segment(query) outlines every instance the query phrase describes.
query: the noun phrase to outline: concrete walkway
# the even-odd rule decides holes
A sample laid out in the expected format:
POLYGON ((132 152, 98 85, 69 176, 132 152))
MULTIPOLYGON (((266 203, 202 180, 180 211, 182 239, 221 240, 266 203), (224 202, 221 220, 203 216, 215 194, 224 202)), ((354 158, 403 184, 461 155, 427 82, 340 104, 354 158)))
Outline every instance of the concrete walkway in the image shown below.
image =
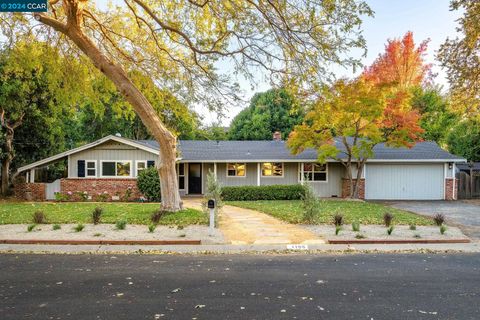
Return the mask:
MULTIPOLYGON (((225 205, 221 211, 219 219, 219 228, 223 233, 226 240, 235 245, 242 244, 323 244, 325 241, 309 231, 301 227, 283 222, 266 214, 254 210, 246 209, 228 205, 225 205)), ((195 198, 184 199, 184 206, 190 208, 201 209, 201 199, 195 198)))

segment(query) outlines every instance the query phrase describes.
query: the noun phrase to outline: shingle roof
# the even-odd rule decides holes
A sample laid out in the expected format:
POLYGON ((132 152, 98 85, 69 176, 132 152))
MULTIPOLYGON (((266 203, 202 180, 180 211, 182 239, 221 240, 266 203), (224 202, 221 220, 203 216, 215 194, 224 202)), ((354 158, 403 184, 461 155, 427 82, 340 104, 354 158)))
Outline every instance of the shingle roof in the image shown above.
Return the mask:
MULTIPOLYGON (((248 161, 263 160, 267 161, 282 160, 317 160, 317 154, 315 150, 309 149, 298 155, 292 155, 286 146, 285 141, 205 141, 181 140, 179 144, 180 158, 185 161, 248 161)), ((375 145, 374 152, 374 156, 370 159, 379 160, 450 160, 463 161, 463 158, 453 155, 442 149, 434 142, 420 142, 410 149, 406 148, 396 148, 388 147, 383 144, 375 145)), ((158 142, 151 140, 139 140, 136 142, 152 148, 158 149, 158 142)), ((337 147, 342 151, 342 144, 337 141, 337 147)))

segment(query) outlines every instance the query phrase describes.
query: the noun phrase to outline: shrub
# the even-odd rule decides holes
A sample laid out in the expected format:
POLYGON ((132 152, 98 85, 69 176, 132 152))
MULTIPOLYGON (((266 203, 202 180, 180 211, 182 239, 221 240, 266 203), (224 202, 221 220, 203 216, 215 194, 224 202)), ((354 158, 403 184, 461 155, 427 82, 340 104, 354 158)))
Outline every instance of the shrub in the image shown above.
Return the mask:
POLYGON ((87 201, 88 199, 88 194, 85 190, 84 192, 79 191, 77 192, 76 193, 76 194, 79 200, 83 201, 87 201))
POLYGON ((100 233, 96 233, 92 236, 97 237, 99 237, 103 235, 100 233))
POLYGON ((386 212, 383 217, 384 223, 387 228, 390 227, 394 218, 394 215, 388 212, 386 212))
POLYGON ((73 229, 75 232, 81 232, 84 228, 85 226, 82 224, 80 223, 76 225, 73 229))
POLYGON ((137 186, 140 192, 145 196, 148 201, 157 201, 155 202, 161 201, 160 188, 160 181, 157 169, 154 167, 149 167, 149 168, 142 170, 139 174, 137 178, 137 186))
POLYGON ((410 224, 409 229, 412 230, 416 230, 416 225, 414 224, 410 224))
POLYGON ((149 232, 152 233, 154 232, 157 226, 156 224, 150 224, 148 227, 149 232))
POLYGON ((166 213, 167 212, 160 210, 156 210, 158 211, 153 212, 150 218, 151 222, 155 224, 158 224, 160 220, 166 213))
POLYGON ((394 227, 392 224, 387 230, 387 234, 390 235, 393 233, 394 227))
POLYGON ((440 213, 438 213, 434 215, 433 219, 436 225, 439 226, 443 225, 445 221, 445 216, 442 214, 440 213))
POLYGON ((302 194, 301 200, 302 198, 303 216, 303 221, 307 223, 313 223, 316 217, 319 213, 319 202, 311 186, 306 184, 305 188, 305 192, 303 196, 302 194))
POLYGON ((338 214, 335 214, 333 218, 333 222, 335 226, 341 226, 343 223, 343 216, 344 215, 336 213, 338 214))
POLYGON ((226 201, 244 201, 267 200, 300 200, 305 194, 305 187, 299 184, 293 185, 279 185, 257 186, 230 186, 222 188, 222 198, 226 201))
POLYGON ((417 239, 421 238, 421 235, 417 233, 415 235, 414 233, 414 238, 418 238, 417 239))
POLYGON ((124 195, 122 197, 122 201, 127 202, 129 201, 131 197, 133 192, 132 187, 129 186, 125 191, 124 195))
POLYGON ((355 236, 356 239, 364 239, 365 237, 363 234, 359 233, 358 232, 355 236))
POLYGON ((58 201, 62 202, 63 201, 67 201, 69 200, 69 196, 66 194, 64 194, 60 192, 56 192, 55 195, 55 200, 58 201))
POLYGON ((61 226, 59 224, 55 224, 52 226, 52 230, 57 230, 61 229, 61 226))
POLYGON ((33 231, 33 230, 36 226, 36 224, 31 224, 27 226, 27 231, 29 232, 33 231))
POLYGON ((121 220, 117 221, 115 225, 116 225, 116 229, 119 230, 124 230, 126 228, 127 222, 126 220, 121 220))
POLYGON ((336 235, 338 236, 342 228, 341 225, 336 225, 335 230, 335 235, 336 235))
POLYGON ((98 193, 97 198, 98 201, 102 202, 106 202, 108 200, 109 196, 108 192, 106 191, 102 192, 104 193, 98 193))
POLYGON ((92 212, 92 220, 94 225, 97 225, 99 222, 100 224, 101 216, 103 213, 103 209, 100 207, 96 207, 92 212))
POLYGON ((442 235, 445 234, 445 233, 447 229, 447 227, 446 226, 442 224, 440 227, 440 232, 442 235))
POLYGON ((38 211, 35 211, 32 217, 33 223, 38 224, 42 224, 46 223, 46 218, 44 212, 40 210, 36 210, 38 211))
POLYGON ((358 232, 359 230, 360 232, 360 226, 359 222, 353 222, 352 225, 352 231, 358 232))

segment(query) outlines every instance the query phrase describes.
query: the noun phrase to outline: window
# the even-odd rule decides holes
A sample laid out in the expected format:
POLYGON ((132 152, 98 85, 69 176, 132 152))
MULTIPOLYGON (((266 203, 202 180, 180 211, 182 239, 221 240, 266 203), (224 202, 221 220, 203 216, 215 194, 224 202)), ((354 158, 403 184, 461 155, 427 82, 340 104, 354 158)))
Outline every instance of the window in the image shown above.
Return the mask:
POLYGON ((147 167, 147 161, 137 161, 136 164, 136 176, 138 176, 142 170, 146 169, 147 167))
POLYGON ((228 163, 227 166, 227 176, 230 177, 245 177, 246 173, 246 164, 244 163, 228 163))
POLYGON ((267 177, 282 177, 284 174, 283 167, 283 163, 262 163, 262 176, 267 177))
POLYGON ((86 161, 86 177, 96 177, 96 161, 86 161))
POLYGON ((127 161, 103 161, 102 164, 102 176, 107 177, 127 177, 131 176, 131 162, 127 161))
POLYGON ((326 182, 327 180, 327 165, 325 164, 309 163, 302 163, 303 167, 304 179, 306 181, 321 181, 326 182))
POLYGON ((178 175, 179 183, 179 188, 180 190, 184 190, 185 188, 185 164, 183 163, 179 163, 177 166, 178 175))

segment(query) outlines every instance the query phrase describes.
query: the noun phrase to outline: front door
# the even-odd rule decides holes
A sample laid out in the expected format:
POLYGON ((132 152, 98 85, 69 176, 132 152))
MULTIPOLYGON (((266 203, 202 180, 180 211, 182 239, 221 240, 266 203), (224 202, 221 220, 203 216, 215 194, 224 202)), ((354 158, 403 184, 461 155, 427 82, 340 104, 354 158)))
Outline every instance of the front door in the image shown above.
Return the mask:
POLYGON ((188 193, 191 194, 201 194, 202 192, 202 164, 200 163, 189 163, 188 180, 189 180, 188 187, 188 193))

